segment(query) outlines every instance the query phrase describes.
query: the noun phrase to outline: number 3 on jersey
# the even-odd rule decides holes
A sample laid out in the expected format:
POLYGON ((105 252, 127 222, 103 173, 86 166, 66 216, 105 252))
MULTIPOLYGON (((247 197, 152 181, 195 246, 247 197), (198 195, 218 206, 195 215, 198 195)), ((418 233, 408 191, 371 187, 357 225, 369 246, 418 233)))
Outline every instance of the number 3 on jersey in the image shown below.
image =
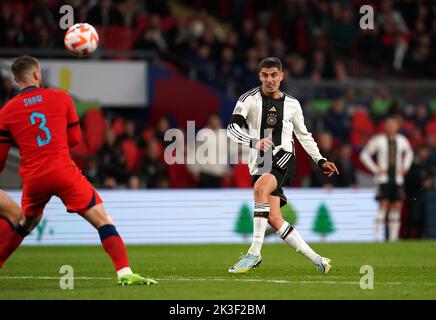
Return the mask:
POLYGON ((31 124, 34 125, 36 124, 36 119, 40 119, 41 121, 39 127, 45 134, 47 138, 43 140, 39 134, 37 137, 37 142, 39 147, 41 147, 49 143, 51 139, 51 134, 49 130, 45 125, 46 125, 46 118, 44 114, 36 112, 33 112, 30 117, 31 124))

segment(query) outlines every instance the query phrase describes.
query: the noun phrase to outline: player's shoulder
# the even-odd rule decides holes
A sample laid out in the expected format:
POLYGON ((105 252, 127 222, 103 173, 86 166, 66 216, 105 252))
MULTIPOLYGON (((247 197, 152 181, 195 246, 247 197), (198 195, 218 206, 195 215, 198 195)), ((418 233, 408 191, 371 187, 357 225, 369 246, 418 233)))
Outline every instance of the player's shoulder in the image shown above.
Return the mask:
POLYGON ((284 99, 284 106, 286 107, 297 108, 301 108, 301 107, 300 103, 298 99, 284 92, 283 92, 285 96, 284 99))
POLYGON ((386 139, 386 135, 382 133, 377 133, 369 139, 371 140, 369 141, 378 142, 376 143, 382 142, 386 139))
POLYGON ((407 137, 403 134, 401 133, 397 133, 397 139, 398 139, 403 142, 408 142, 408 141, 407 137))
POLYGON ((297 98, 293 96, 288 94, 289 93, 283 92, 285 96, 285 100, 287 100, 291 102, 294 102, 299 103, 299 102, 297 98))
POLYGON ((245 102, 247 99, 255 97, 258 94, 260 94, 260 86, 253 88, 250 90, 244 93, 239 97, 238 102, 245 102))

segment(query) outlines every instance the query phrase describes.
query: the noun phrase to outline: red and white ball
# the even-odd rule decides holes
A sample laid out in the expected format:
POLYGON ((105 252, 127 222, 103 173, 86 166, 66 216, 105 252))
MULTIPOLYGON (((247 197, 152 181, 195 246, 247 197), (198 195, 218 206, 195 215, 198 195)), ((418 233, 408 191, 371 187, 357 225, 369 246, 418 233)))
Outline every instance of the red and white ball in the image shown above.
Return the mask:
POLYGON ((95 28, 91 25, 87 23, 77 23, 69 28, 66 33, 64 39, 64 43, 67 50, 74 55, 78 57, 85 57, 89 55, 97 49, 99 41, 99 37, 97 32, 95 28))

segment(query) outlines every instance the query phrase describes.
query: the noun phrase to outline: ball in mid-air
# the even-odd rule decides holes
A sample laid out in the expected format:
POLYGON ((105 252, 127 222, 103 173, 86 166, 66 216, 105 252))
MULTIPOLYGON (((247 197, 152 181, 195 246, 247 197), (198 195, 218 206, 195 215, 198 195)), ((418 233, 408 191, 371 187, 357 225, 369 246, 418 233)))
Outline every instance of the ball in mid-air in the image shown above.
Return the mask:
POLYGON ((87 23, 77 23, 69 28, 66 33, 64 39, 64 43, 67 50, 74 55, 78 57, 85 57, 89 55, 97 49, 99 41, 99 37, 97 32, 95 28, 91 25, 87 23))

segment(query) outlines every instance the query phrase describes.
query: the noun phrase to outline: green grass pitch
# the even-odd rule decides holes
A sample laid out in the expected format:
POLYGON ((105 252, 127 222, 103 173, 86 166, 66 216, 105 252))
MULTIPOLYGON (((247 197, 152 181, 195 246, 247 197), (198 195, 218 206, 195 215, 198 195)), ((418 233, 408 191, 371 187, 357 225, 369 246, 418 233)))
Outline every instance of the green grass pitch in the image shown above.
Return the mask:
POLYGON ((248 245, 196 245, 128 246, 131 265, 135 271, 144 275, 156 278, 159 282, 158 286, 118 287, 109 258, 100 247, 87 246, 77 247, 21 247, 0 270, 0 299, 153 299, 188 300, 205 299, 209 300, 230 299, 436 299, 436 241, 414 241, 410 242, 367 244, 312 244, 317 251, 333 260, 334 268, 330 274, 319 274, 311 263, 284 244, 266 244, 263 249, 263 262, 260 267, 245 275, 228 275, 227 268, 238 260, 239 255, 247 250, 248 245), (58 271, 62 265, 71 265, 74 269, 74 290, 61 290, 59 284, 61 275, 58 271), (362 265, 371 265, 374 270, 374 289, 361 290, 359 283, 362 276, 359 272, 362 265))

